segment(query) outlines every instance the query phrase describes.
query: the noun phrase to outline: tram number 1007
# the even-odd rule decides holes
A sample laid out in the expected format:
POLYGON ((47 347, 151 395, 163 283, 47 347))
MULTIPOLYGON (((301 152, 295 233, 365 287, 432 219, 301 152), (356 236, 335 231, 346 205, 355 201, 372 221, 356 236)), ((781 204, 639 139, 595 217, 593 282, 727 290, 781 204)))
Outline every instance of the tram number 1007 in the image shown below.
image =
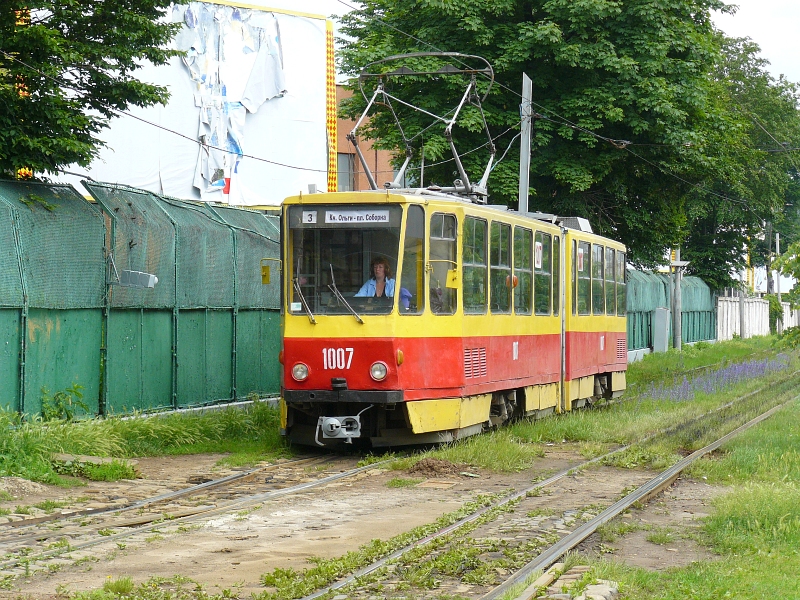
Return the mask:
POLYGON ((353 356, 353 348, 322 348, 323 358, 323 369, 328 370, 335 369, 343 370, 350 369, 353 356))

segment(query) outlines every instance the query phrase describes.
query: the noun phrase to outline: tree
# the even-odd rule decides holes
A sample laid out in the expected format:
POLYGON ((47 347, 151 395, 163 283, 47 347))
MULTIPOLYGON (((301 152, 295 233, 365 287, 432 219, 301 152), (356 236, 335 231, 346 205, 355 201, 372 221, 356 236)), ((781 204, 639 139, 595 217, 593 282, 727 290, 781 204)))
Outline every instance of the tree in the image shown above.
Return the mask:
POLYGON ((708 185, 712 190, 724 196, 737 199, 735 203, 721 203, 714 195, 698 200, 693 208, 683 257, 691 261, 689 272, 698 275, 716 289, 733 285, 730 274, 743 268, 749 255, 751 266, 767 266, 772 236, 768 232, 779 231, 788 243, 794 240, 800 227, 796 210, 792 206, 799 190, 795 160, 785 146, 794 147, 800 143, 800 114, 797 109, 798 87, 782 78, 776 81, 766 70, 767 62, 758 56, 760 49, 749 39, 720 38, 721 51, 714 78, 718 91, 717 97, 724 106, 728 121, 727 130, 739 132, 736 138, 728 134, 727 139, 738 143, 724 147, 727 157, 721 164, 729 165, 708 185))
MULTIPOLYGON (((368 0, 362 9, 343 17, 342 70, 355 76, 366 63, 394 54, 439 49, 483 56, 495 66, 498 81, 483 106, 494 132, 518 128, 521 76, 524 71, 534 80, 535 123, 531 169, 531 209, 587 217, 596 231, 627 243, 632 261, 647 266, 662 263, 667 250, 689 239, 694 267, 716 286, 728 282, 730 269, 741 263, 747 238, 757 233, 765 216, 777 206, 780 192, 771 190, 780 169, 763 174, 760 166, 767 153, 754 148, 749 119, 734 105, 722 71, 724 38, 713 29, 709 11, 729 9, 718 0, 461 0, 368 0)), ((458 89, 437 75, 386 81, 396 95, 439 114, 452 103, 458 89)), ((516 206, 519 152, 514 145, 489 179, 492 202, 516 206)), ((391 115, 377 112, 365 131, 385 148, 402 149, 391 115)), ((474 112, 465 111, 454 132, 459 148, 470 149, 484 144, 474 112)), ((440 131, 433 127, 424 132, 425 162, 443 159, 447 147, 440 131)), ((399 109, 407 134, 414 136, 430 125, 430 119, 399 109)), ((449 185, 453 180, 452 163, 425 168, 425 180, 449 185)), ((350 117, 358 113, 366 103, 356 94, 343 108, 350 117)), ((485 149, 465 157, 465 165, 478 169, 485 149)), ((510 134, 497 141, 501 154, 511 138, 510 134)), ((482 78, 478 85, 483 92, 489 84, 482 78)))
POLYGON ((165 88, 140 82, 134 76, 141 60, 146 60, 160 66, 178 53, 166 46, 180 25, 165 22, 163 18, 171 3, 167 0, 95 0, 77 1, 36 0, 28 1, 0 0, 0 176, 15 177, 21 169, 30 169, 36 174, 51 173, 68 164, 88 165, 103 144, 98 135, 111 117, 131 106, 148 106, 167 101, 168 94, 165 88))

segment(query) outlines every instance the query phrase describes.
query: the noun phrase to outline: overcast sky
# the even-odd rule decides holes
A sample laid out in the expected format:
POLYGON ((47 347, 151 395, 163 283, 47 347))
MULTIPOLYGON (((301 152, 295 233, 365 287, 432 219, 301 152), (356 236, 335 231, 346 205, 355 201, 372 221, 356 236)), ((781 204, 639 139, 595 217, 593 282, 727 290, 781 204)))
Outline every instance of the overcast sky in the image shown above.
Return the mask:
POLYGON ((771 62, 770 71, 776 78, 782 73, 791 81, 800 82, 800 6, 800 0, 726 0, 730 4, 737 4, 740 8, 734 16, 715 13, 714 18, 717 27, 732 37, 750 37, 761 47, 763 57, 771 62))

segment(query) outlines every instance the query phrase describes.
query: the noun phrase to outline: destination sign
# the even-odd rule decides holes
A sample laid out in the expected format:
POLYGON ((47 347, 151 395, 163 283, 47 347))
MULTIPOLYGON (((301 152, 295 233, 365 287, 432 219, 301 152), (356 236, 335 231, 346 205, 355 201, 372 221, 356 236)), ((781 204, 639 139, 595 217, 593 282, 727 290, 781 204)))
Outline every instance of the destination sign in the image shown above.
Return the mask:
POLYGON ((332 224, 338 223, 347 224, 362 224, 366 225, 373 224, 388 224, 390 219, 388 210, 327 210, 325 216, 325 224, 332 224))

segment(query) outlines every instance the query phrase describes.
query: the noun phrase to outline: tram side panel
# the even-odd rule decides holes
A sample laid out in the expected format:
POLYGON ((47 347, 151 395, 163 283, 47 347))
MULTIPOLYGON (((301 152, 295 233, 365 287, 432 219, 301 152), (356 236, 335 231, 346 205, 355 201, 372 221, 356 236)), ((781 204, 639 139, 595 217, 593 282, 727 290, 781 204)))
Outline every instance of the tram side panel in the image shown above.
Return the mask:
POLYGON ((566 254, 566 270, 569 283, 566 294, 565 409, 581 406, 588 400, 599 395, 605 397, 616 396, 625 389, 625 373, 627 366, 626 320, 624 313, 624 275, 625 253, 622 245, 601 237, 570 230, 567 235, 566 254))

